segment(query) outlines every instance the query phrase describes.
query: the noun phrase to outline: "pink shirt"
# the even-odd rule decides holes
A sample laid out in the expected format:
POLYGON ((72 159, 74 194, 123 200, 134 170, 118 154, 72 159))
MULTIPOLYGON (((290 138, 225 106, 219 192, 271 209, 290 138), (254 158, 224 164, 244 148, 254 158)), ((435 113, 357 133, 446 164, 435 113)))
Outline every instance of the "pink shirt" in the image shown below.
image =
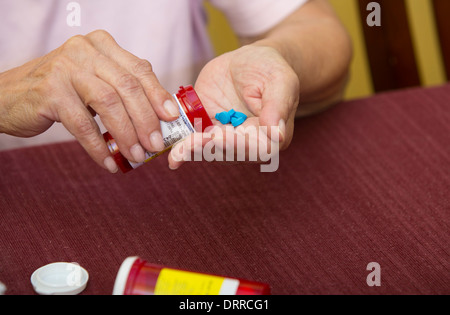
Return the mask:
MULTIPOLYGON (((150 61, 162 85, 170 92, 175 92, 180 85, 193 84, 198 73, 208 60, 214 57, 206 29, 207 19, 203 7, 202 0, 134 0, 130 1, 114 0, 0 0, 0 72, 19 66, 37 57, 42 56, 63 44, 66 40, 75 35, 88 33, 97 29, 104 29, 114 37, 120 46, 139 57, 150 61)), ((211 3, 224 12, 236 33, 243 36, 253 36, 264 33, 308 0, 210 0, 211 3)), ((0 150, 60 141, 72 140, 74 138, 59 123, 55 125, 42 135, 28 139, 18 138, 0 134, 0 150)))

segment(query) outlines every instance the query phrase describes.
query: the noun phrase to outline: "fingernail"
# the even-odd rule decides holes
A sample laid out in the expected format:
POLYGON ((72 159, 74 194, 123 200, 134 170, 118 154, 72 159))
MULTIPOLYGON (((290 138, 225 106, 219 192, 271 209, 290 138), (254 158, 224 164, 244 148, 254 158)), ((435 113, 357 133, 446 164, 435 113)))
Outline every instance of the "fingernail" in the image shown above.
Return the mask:
POLYGON ((163 105, 164 108, 167 113, 172 117, 178 117, 180 116, 180 112, 178 107, 170 100, 166 100, 163 105))
POLYGON ((104 164, 107 169, 113 174, 118 172, 118 167, 116 163, 112 157, 108 157, 104 160, 104 164))
POLYGON ((171 166, 169 163, 169 169, 173 171, 178 170, 179 166, 171 166))
POLYGON ((130 152, 133 158, 137 163, 141 163, 145 161, 145 152, 141 145, 140 144, 136 144, 130 148, 130 152))
POLYGON ((165 149, 165 145, 161 134, 159 131, 154 131, 150 136, 150 141, 153 148, 155 150, 158 152, 163 150, 165 149))
POLYGON ((172 157, 172 159, 176 162, 181 162, 183 161, 184 153, 184 146, 182 142, 178 143, 180 144, 175 145, 172 149, 170 153, 172 157))

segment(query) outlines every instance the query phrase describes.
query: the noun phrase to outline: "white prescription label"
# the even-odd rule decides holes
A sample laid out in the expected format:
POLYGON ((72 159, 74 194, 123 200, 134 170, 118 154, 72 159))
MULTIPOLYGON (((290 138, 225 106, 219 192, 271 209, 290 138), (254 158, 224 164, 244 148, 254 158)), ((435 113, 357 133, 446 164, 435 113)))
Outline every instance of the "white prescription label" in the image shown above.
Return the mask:
POLYGON ((142 163, 136 163, 129 161, 129 162, 133 169, 134 169, 146 163, 167 151, 175 144, 195 132, 195 130, 192 125, 184 111, 183 111, 178 99, 174 93, 174 97, 179 107, 180 117, 176 120, 171 122, 167 122, 163 121, 160 122, 162 135, 166 150, 157 153, 153 153, 145 152, 146 160, 142 163))

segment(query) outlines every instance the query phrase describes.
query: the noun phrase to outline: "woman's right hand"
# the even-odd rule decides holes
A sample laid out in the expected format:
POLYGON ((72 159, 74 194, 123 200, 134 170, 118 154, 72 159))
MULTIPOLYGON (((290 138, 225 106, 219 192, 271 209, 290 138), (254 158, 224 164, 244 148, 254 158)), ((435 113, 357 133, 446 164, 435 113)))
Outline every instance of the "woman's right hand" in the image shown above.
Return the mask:
POLYGON ((96 163, 112 172, 117 172, 117 167, 107 147, 93 116, 99 115, 104 125, 115 139, 123 156, 132 161, 143 162, 145 151, 156 152, 165 149, 160 128, 160 120, 170 121, 179 117, 179 111, 170 94, 161 86, 148 61, 140 59, 120 47, 107 31, 95 31, 85 36, 76 36, 71 38, 62 46, 43 57, 34 60, 22 66, 0 74, 0 132, 19 137, 31 137, 46 131, 55 122, 61 122, 76 138, 96 163))

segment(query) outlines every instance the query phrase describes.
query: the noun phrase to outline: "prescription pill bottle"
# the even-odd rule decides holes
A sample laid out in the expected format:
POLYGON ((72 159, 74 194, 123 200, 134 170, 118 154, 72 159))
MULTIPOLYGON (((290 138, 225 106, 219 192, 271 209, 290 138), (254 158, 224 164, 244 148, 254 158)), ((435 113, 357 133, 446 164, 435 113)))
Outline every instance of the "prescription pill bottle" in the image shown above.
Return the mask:
POLYGON ((122 264, 117 275, 113 291, 113 295, 270 295, 270 287, 266 284, 239 279, 226 277, 183 270, 169 268, 152 264, 138 257, 128 257, 122 264))
POLYGON ((160 121, 165 150, 157 153, 146 153, 146 160, 142 163, 136 163, 129 161, 121 154, 117 145, 113 137, 107 131, 103 136, 112 155, 116 163, 122 172, 126 173, 152 160, 170 149, 174 144, 195 132, 201 132, 213 125, 197 94, 192 86, 181 86, 177 94, 172 94, 179 107, 180 112, 180 116, 177 120, 170 122, 160 121))

